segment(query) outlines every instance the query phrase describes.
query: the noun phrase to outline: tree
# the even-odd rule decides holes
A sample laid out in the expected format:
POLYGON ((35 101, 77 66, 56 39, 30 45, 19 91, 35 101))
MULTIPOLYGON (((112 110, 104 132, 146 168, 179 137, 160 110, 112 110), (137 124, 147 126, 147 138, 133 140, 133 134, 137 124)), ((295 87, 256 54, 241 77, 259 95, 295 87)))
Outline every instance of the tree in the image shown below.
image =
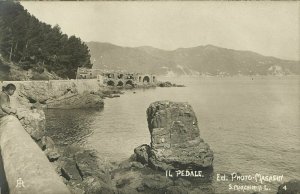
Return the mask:
POLYGON ((28 13, 18 2, 6 1, 0 1, 0 53, 5 58, 16 63, 25 70, 32 69, 41 72, 41 69, 45 68, 49 71, 53 71, 62 77, 69 78, 75 78, 77 67, 84 67, 91 68, 90 55, 87 45, 78 38, 74 36, 69 37, 61 32, 61 28, 57 25, 53 27, 40 21, 36 18, 28 13))

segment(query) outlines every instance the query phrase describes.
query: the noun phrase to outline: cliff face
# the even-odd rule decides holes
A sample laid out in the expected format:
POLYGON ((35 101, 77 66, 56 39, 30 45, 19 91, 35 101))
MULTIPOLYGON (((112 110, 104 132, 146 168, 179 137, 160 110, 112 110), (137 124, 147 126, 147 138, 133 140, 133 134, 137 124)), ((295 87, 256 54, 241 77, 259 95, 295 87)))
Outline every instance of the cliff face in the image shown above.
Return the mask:
POLYGON ((99 90, 99 86, 95 79, 89 83, 89 80, 85 81, 68 80, 64 81, 57 80, 55 81, 32 81, 10 82, 6 83, 12 83, 16 85, 17 89, 14 99, 15 104, 20 104, 26 106, 40 106, 50 108, 68 109, 81 108, 103 108, 103 100, 99 95, 91 94, 95 91, 99 90))

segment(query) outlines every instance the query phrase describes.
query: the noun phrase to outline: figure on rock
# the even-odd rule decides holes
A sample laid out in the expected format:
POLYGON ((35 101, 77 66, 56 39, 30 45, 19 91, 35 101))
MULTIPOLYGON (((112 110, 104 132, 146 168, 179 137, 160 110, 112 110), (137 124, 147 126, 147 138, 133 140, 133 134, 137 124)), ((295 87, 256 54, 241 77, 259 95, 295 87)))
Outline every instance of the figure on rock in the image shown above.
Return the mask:
POLYGON ((10 102, 10 95, 11 97, 14 93, 16 89, 16 87, 15 85, 10 83, 10 84, 7 85, 2 87, 2 90, 0 94, 0 118, 7 115, 16 114, 16 109, 12 108, 11 109, 10 102))

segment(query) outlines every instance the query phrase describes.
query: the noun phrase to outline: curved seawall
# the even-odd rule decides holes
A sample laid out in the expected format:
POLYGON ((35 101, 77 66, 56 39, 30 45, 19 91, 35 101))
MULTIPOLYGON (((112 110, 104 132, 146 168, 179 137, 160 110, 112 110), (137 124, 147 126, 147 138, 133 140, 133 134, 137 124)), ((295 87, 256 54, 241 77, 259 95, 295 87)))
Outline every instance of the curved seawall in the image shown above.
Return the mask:
POLYGON ((17 118, 13 116, 6 116, 0 119, 0 145, 4 171, 8 185, 10 194, 70 194, 70 192, 65 184, 55 171, 54 168, 48 160, 46 156, 30 136, 25 130, 17 118))

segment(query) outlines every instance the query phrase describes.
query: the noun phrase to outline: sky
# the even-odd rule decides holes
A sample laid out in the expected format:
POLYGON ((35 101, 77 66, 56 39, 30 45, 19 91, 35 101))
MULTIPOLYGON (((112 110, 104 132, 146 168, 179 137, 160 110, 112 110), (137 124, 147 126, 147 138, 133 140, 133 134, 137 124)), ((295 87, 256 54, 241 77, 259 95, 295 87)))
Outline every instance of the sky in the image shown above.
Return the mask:
POLYGON ((226 48, 241 50, 250 50, 268 56, 272 56, 285 59, 300 60, 300 2, 272 2, 268 1, 246 2, 219 2, 205 1, 207 2, 185 1, 125 1, 121 2, 115 1, 89 1, 81 2, 75 1, 71 2, 67 1, 62 2, 44 1, 24 1, 20 3, 32 14, 40 20, 53 26, 57 24, 61 27, 63 33, 76 36, 87 42, 92 41, 107 42, 121 46, 133 47, 144 46, 150 46, 167 50, 174 50, 178 48, 184 48, 200 46, 209 44, 226 48))

